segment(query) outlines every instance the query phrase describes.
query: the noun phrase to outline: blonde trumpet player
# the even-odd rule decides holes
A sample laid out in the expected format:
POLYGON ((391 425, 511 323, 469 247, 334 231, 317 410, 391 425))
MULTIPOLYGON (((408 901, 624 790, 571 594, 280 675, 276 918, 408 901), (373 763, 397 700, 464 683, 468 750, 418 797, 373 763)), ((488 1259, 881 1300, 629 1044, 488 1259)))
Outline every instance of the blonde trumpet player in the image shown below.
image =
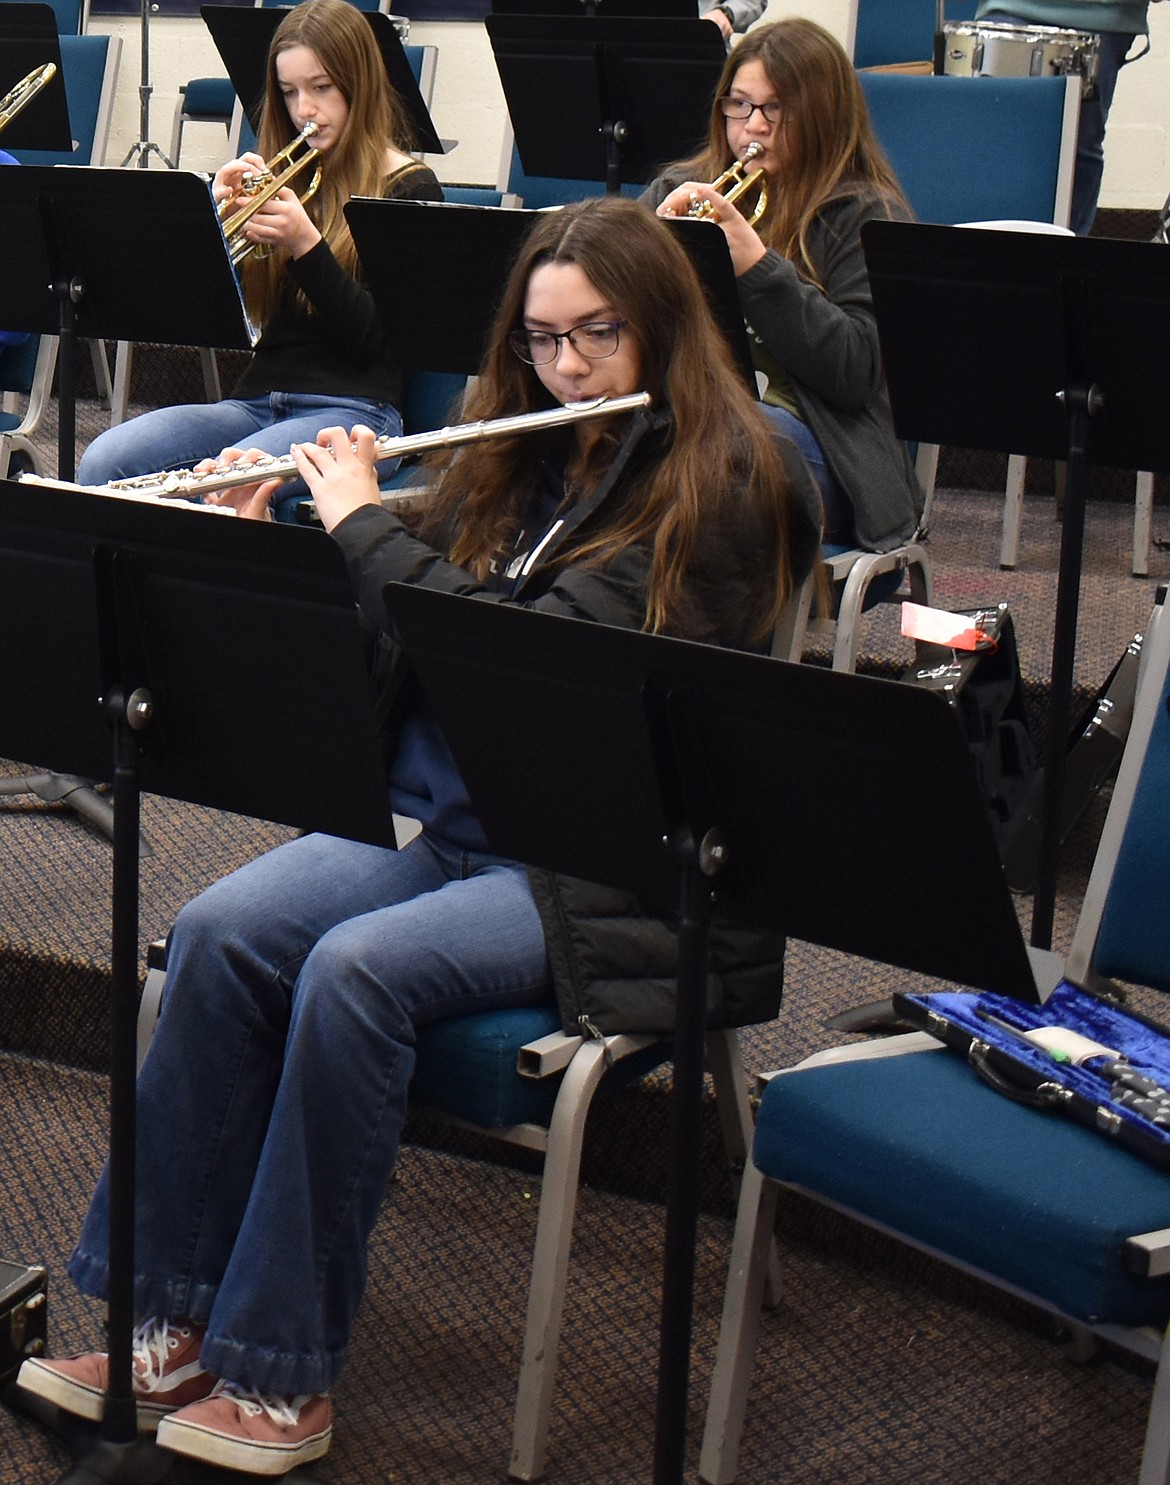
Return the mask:
MULTIPOLYGON (((79 464, 78 479, 93 485, 157 470, 191 466, 232 444, 244 444, 285 455, 293 442, 312 441, 323 426, 362 421, 382 437, 400 433, 401 372, 386 349, 371 297, 365 287, 342 209, 353 194, 441 200, 442 193, 431 170, 406 154, 406 127, 367 19, 345 0, 306 0, 286 13, 271 41, 257 152, 229 162, 215 176, 212 190, 226 217, 254 199, 249 177, 262 177, 266 163, 311 125, 307 145, 316 153, 307 169, 266 199, 238 231, 244 245, 252 248, 239 269, 252 320, 263 329, 259 344, 229 400, 155 410, 110 429, 91 444, 79 464), (300 200, 319 166, 320 183, 307 201, 300 200)), ((305 488, 284 487, 281 502, 290 508, 305 488)))
POLYGON ((751 30, 730 55, 716 93, 707 145, 699 155, 669 167, 642 197, 662 215, 707 215, 725 233, 767 407, 773 419, 803 451, 823 496, 827 540, 880 550, 912 535, 923 501, 904 446, 895 438, 882 375, 876 325, 860 237, 861 227, 868 219, 910 216, 901 190, 873 135, 863 95, 849 59, 831 34, 809 20, 789 19, 751 30), (755 149, 747 170, 761 169, 767 204, 754 227, 748 220, 760 197, 755 189, 733 205, 710 183, 755 149))
MULTIPOLYGON (((671 1027, 676 931, 627 895, 527 869, 490 852, 454 762, 391 636, 382 634, 380 673, 393 807, 423 823, 423 833, 399 852, 313 835, 290 842, 213 886, 180 913, 171 938, 164 1009, 138 1082, 137 1298, 142 1317, 136 1386, 142 1427, 158 1426, 158 1446, 236 1469, 277 1475, 324 1453, 331 1439, 333 1402, 363 1285, 366 1243, 397 1154, 418 1025, 483 1009, 557 1002, 570 1026, 583 1014, 604 1032, 671 1027)), ((347 561, 365 618, 384 627, 383 584, 395 580, 584 620, 732 645, 758 645, 816 552, 815 495, 797 458, 789 479, 781 451, 732 369, 685 253, 638 203, 608 197, 540 217, 512 272, 468 414, 487 420, 645 390, 650 409, 441 452, 438 494, 414 532, 376 502, 370 432, 337 430, 301 453, 314 496, 347 561)), ((712 930, 713 1021, 737 1025, 775 1013, 784 941, 717 921, 712 930)), ((97 1416, 107 1365, 101 1353, 25 1363, 19 1385, 82 1416, 97 1416)), ((103 1178, 69 1269, 85 1293, 104 1293, 108 1236, 103 1178)), ((569 791, 578 783, 560 759, 548 758, 569 791)), ((385 1408, 395 1410, 395 1376, 386 1370, 385 1408)), ((484 748, 507 749, 509 738, 484 734, 484 748)), ((249 512, 247 489, 231 497, 249 512)))

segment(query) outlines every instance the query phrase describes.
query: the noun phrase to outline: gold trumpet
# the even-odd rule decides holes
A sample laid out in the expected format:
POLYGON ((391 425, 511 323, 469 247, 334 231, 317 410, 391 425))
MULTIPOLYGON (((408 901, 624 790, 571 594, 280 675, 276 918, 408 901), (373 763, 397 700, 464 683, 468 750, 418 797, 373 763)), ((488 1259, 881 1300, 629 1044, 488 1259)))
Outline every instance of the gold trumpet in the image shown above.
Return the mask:
MULTIPOLYGON (((746 167, 763 152, 763 145, 758 141, 753 141, 748 146, 742 158, 737 160, 712 182, 712 189, 720 193, 728 203, 736 204, 756 189, 757 197, 750 211, 740 207, 752 227, 760 220, 767 208, 768 196, 765 172, 761 166, 749 171, 746 167)), ((714 213, 710 203, 700 199, 689 209, 688 216, 699 219, 710 218, 714 213)))
MULTIPOLYGON (((233 266, 237 266, 252 253, 264 255, 271 249, 248 240, 242 235, 244 226, 260 208, 318 157, 318 151, 306 142, 319 131, 315 123, 309 122, 292 141, 270 159, 260 171, 245 173, 241 181, 241 193, 247 197, 245 204, 233 211, 226 204, 221 213, 221 223, 233 266)), ((317 166, 308 186, 299 198, 303 205, 315 194, 321 182, 321 167, 317 166)))
POLYGON ((29 72, 0 100, 0 134, 53 78, 57 71, 56 64, 47 63, 29 72))

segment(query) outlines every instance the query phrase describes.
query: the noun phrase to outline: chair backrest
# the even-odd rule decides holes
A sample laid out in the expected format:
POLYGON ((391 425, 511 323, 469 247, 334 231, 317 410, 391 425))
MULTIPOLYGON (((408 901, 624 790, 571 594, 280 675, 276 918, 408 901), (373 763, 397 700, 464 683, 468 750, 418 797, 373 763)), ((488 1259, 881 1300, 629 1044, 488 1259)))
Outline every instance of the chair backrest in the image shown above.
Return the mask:
POLYGON ((1067 225, 1081 85, 1078 78, 973 78, 862 73, 860 78, 878 140, 891 162, 918 219, 950 226, 964 221, 1002 219, 1031 220, 1067 225))
POLYGON ((434 45, 424 45, 404 44, 403 51, 414 75, 419 91, 428 110, 432 107, 437 69, 438 48, 434 45))
POLYGON ((0 346, 0 394, 26 395, 31 391, 39 346, 39 336, 32 335, 19 344, 0 346))
POLYGON ((1068 960, 1067 977, 1084 984, 1091 973, 1170 991, 1170 917, 1165 910, 1165 887, 1170 871, 1170 617, 1159 604, 1143 637, 1139 688, 1126 746, 1068 960))
MULTIPOLYGON (((856 67, 863 68, 933 60, 933 43, 938 17, 937 0, 853 0, 847 24, 845 46, 856 67)), ((947 0, 945 20, 966 21, 974 18, 978 0, 947 0)))
MULTIPOLYGON (((505 125, 500 167, 497 177, 497 186, 500 191, 513 196, 516 204, 532 209, 543 209, 605 194, 605 181, 591 181, 563 178, 528 176, 523 170, 510 122, 505 125)), ((624 184, 620 190, 623 195, 637 197, 645 187, 638 184, 624 184)))
POLYGON ((12 150, 13 154, 24 164, 45 165, 69 164, 86 166, 103 164, 108 143, 121 49, 120 37, 92 35, 61 35, 60 40, 62 64, 74 150, 66 152, 31 150, 12 150))
POLYGON ((57 29, 60 36, 83 34, 87 30, 89 13, 89 0, 43 0, 51 6, 56 18, 57 29))

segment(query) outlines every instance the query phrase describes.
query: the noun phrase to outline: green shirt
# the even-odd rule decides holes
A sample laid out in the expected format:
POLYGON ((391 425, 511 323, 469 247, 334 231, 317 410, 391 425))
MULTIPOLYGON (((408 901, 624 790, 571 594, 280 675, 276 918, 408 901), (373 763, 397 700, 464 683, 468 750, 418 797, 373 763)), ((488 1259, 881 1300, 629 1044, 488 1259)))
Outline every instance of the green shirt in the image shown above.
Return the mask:
POLYGON ((977 11, 977 19, 987 18, 994 21, 997 15, 1018 16, 1039 25, 1091 32, 1104 31, 1138 34, 1147 34, 1148 30, 1147 14, 1148 0, 1067 0, 982 0, 977 11))

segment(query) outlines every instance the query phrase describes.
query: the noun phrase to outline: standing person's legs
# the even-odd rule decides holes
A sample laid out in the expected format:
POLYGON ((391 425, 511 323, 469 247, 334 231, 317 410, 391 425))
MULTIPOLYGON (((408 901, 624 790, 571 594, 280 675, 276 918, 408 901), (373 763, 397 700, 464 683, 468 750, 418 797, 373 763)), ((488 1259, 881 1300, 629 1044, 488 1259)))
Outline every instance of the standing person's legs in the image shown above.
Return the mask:
POLYGON ((1091 232, 1096 213, 1104 169, 1104 149, 1107 121, 1112 104, 1119 72, 1135 39, 1133 33, 1101 32, 1098 36, 1098 68, 1096 97, 1082 98, 1078 131, 1076 163, 1069 225, 1077 235, 1087 235, 1091 232))

